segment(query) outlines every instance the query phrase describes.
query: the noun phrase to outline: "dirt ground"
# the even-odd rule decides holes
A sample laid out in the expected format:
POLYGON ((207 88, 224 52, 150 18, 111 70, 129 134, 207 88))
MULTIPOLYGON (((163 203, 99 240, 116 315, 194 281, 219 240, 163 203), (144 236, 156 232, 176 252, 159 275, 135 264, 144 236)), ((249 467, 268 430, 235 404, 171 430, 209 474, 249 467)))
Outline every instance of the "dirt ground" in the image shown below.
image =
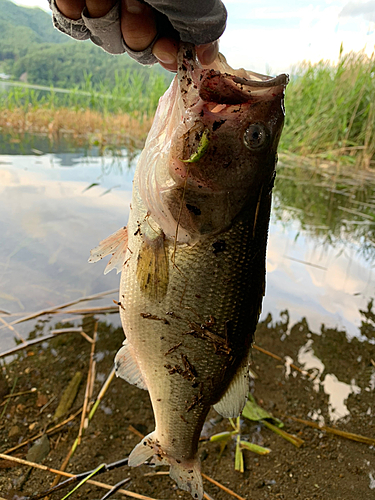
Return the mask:
MULTIPOLYGON (((258 377, 253 382, 252 392, 259 404, 284 422, 286 431, 304 439, 304 446, 297 448, 259 423, 243 419, 241 427, 242 438, 270 448, 272 452, 263 457, 245 450, 245 473, 234 471, 235 440, 229 443, 219 460, 219 444, 206 441, 200 443, 202 471, 248 500, 277 499, 300 500, 323 499, 369 500, 375 498, 375 447, 338 437, 293 421, 289 416, 305 419, 316 414, 330 426, 328 396, 320 383, 291 369, 288 365, 253 349, 253 369, 258 377)), ((3 364, 0 382, 0 403, 18 376, 14 392, 28 391, 35 387, 37 391, 11 398, 0 421, 0 450, 3 454, 19 443, 56 424, 53 417, 62 393, 77 371, 83 372, 83 380, 72 408, 60 421, 75 412, 83 403, 91 344, 78 334, 66 334, 30 348, 3 364)), ((326 374, 334 374, 339 381, 361 388, 349 395, 346 404, 350 414, 334 423, 339 429, 375 438, 374 362, 375 358, 374 331, 367 322, 363 330, 363 343, 355 339, 348 343, 344 332, 323 329, 319 335, 310 333, 305 320, 288 329, 288 317, 285 313, 278 323, 269 318, 258 326, 256 344, 284 358, 289 356, 296 362, 298 352, 309 340, 315 354, 326 367, 320 379, 326 374)), ((153 415, 147 392, 136 388, 119 379, 114 379, 85 433, 67 468, 68 472, 77 473, 92 469, 104 462, 109 464, 127 456, 140 439, 129 428, 129 424, 145 435, 154 429, 153 415)), ((112 485, 125 477, 132 478, 126 486, 130 491, 165 500, 189 499, 190 495, 177 489, 169 476, 153 474, 157 471, 147 465, 134 469, 126 467, 98 476, 96 480, 112 485)), ((53 474, 10 462, 0 460, 0 496, 14 500, 24 498, 49 488, 54 478, 53 474)), ((95 397, 112 368, 113 358, 123 339, 123 331, 101 322, 98 328, 98 340, 96 346, 96 376, 94 391, 95 397)), ((59 470, 77 435, 80 421, 78 417, 48 438, 50 450, 41 463, 59 470)), ((212 409, 205 433, 210 435, 231 429, 228 420, 220 419, 212 409)), ((100 499, 106 490, 85 484, 71 498, 100 499)), ((205 490, 214 500, 229 499, 229 495, 205 480, 205 490)), ((13 451, 15 457, 25 458, 32 443, 13 451)), ((70 488, 49 496, 51 500, 62 499, 70 488)), ((117 492, 111 499, 126 498, 117 492)), ((33 335, 42 333, 42 323, 33 335)), ((0 416, 6 406, 0 406, 0 416)))

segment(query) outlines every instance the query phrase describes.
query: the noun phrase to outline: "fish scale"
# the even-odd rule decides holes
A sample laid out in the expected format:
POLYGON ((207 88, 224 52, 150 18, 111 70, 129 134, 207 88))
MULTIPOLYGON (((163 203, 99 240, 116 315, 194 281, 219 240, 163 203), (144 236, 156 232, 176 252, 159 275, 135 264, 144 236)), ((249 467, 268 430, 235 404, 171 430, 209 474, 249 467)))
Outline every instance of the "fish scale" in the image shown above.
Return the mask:
POLYGON ((234 417, 240 414, 247 398, 249 387, 248 361, 265 289, 265 260, 272 191, 277 157, 277 147, 284 119, 283 97, 287 79, 286 74, 273 78, 230 68, 221 54, 210 71, 199 67, 192 47, 181 44, 178 77, 160 101, 153 125, 138 163, 133 184, 133 193, 128 225, 111 236, 92 251, 92 262, 112 252, 109 269, 115 267, 122 271, 120 287, 120 313, 126 339, 115 360, 117 374, 129 382, 149 391, 155 418, 155 430, 141 441, 129 455, 129 465, 137 466, 151 458, 156 464, 170 464, 170 474, 180 487, 199 500, 204 496, 197 451, 200 433, 209 409, 213 406, 223 417, 234 417))
MULTIPOLYGON (((252 223, 247 210, 226 233, 220 235, 220 239, 226 242, 226 250, 215 254, 213 245, 218 241, 218 236, 211 237, 190 247, 177 248, 173 264, 172 259, 174 248, 173 242, 166 242, 169 268, 168 291, 163 301, 151 300, 141 291, 136 279, 137 253, 134 249, 139 243, 128 240, 132 254, 122 273, 121 282, 121 301, 124 306, 121 315, 125 332, 134 349, 147 385, 154 410, 156 423, 156 435, 161 447, 167 455, 182 460, 193 459, 196 455, 200 429, 211 406, 217 402, 243 358, 247 357, 258 317, 264 288, 266 239, 252 238, 252 223), (228 358, 216 352, 215 344, 207 338, 196 338, 188 332, 210 320, 214 318, 215 323, 212 328, 218 336, 225 340, 225 323, 230 321, 235 332, 229 340, 230 352, 236 355, 236 360, 230 360, 229 366, 224 370, 228 358), (181 353, 186 356, 197 372, 197 376, 193 382, 176 372, 171 374, 167 367, 182 366, 181 353), (203 397, 190 411, 186 410, 201 393, 201 384, 203 384, 203 397), (165 354, 181 342, 180 346, 169 355, 165 354), (150 356, 145 357, 144 352, 145 343, 150 356), (146 318, 147 313, 157 319, 146 318), (169 436, 177 436, 173 442, 169 436)), ((133 203, 128 226, 129 233, 138 226, 138 220, 146 219, 143 225, 154 224, 147 216, 146 208, 133 203)), ((268 212, 263 220, 268 226, 268 212)), ((264 234, 263 228, 259 223, 259 233, 264 234)), ((139 232, 133 239, 143 238, 139 232)), ((148 230, 141 227, 142 236, 148 230)))

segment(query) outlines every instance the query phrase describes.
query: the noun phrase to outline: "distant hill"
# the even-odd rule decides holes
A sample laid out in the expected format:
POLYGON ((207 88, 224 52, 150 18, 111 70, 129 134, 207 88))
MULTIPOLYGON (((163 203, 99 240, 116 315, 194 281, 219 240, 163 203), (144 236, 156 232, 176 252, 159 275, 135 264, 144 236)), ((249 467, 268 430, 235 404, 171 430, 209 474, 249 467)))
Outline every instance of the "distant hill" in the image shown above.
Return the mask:
MULTIPOLYGON (((19 6, 8 0, 0 0, 0 21, 3 27, 5 25, 12 26, 14 30, 18 27, 28 28, 28 32, 33 33, 37 42, 57 43, 63 43, 67 41, 67 37, 55 29, 52 24, 50 15, 40 8, 29 8, 19 6)), ((14 34, 17 38, 17 31, 14 31, 14 34)))
POLYGON ((0 0, 0 60, 14 59, 27 52, 31 45, 42 43, 66 43, 69 39, 54 28, 51 20, 51 16, 44 11, 38 8, 27 8, 16 5, 8 0, 0 0))
POLYGON ((2 71, 9 74, 15 79, 19 79, 23 74, 28 83, 32 83, 70 88, 84 84, 89 73, 93 85, 98 85, 104 81, 108 84, 115 81, 116 73, 128 70, 148 75, 152 72, 164 73, 169 80, 169 75, 159 67, 147 68, 141 66, 126 55, 114 56, 106 53, 90 41, 78 42, 61 33, 53 27, 51 16, 40 8, 30 8, 18 6, 8 0, 0 0, 0 63, 2 71))

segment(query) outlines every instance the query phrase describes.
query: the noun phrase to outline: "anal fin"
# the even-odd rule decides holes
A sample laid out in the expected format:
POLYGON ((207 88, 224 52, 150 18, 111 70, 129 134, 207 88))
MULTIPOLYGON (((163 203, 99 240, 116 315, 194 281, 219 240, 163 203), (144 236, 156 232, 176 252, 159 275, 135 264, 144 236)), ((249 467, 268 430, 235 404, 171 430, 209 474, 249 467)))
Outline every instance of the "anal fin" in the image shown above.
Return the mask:
POLYGON ((249 361, 247 355, 237 370, 226 391, 218 403, 214 404, 214 409, 221 415, 226 418, 233 418, 240 415, 246 403, 249 391, 249 361))
POLYGON ((116 376, 121 377, 129 383, 141 389, 148 390, 147 386, 135 357, 135 355, 128 341, 125 339, 123 346, 116 355, 115 360, 115 366, 116 376))

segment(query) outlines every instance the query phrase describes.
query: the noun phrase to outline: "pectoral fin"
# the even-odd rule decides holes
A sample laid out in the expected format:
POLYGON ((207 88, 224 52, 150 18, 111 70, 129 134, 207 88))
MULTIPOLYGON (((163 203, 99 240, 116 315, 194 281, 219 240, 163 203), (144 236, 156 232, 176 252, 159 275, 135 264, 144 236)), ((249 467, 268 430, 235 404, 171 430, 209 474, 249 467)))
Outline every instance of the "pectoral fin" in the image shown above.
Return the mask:
POLYGON ((112 257, 108 263, 103 273, 106 274, 116 267, 117 273, 121 272, 124 264, 128 245, 128 239, 127 228, 123 227, 105 239, 101 241, 97 247, 90 251, 89 263, 94 263, 100 260, 107 255, 112 254, 112 257))
POLYGON ((226 418, 233 418, 240 415, 245 405, 249 391, 249 376, 248 359, 246 356, 245 358, 239 367, 229 386, 219 402, 214 405, 214 409, 221 415, 226 418))
POLYGON ((141 291, 149 298, 157 301, 162 299, 165 295, 167 291, 169 279, 169 273, 168 260, 165 247, 164 233, 160 234, 152 238, 145 237, 139 250, 137 268, 137 278, 141 291))
POLYGON ((147 386, 135 357, 135 355, 128 341, 125 339, 123 346, 116 355, 115 360, 115 367, 116 375, 122 378, 131 384, 137 387, 142 389, 147 390, 147 386))

